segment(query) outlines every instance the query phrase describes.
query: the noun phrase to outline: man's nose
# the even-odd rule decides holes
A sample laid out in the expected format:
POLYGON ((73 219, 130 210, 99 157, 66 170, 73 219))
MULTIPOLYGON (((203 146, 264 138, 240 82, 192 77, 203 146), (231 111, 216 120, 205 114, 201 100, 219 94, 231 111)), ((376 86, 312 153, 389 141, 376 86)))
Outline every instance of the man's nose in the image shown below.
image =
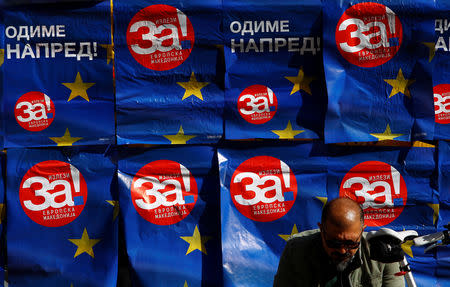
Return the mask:
POLYGON ((343 255, 347 253, 347 249, 343 246, 342 246, 338 248, 337 247, 337 251, 341 254, 343 255))

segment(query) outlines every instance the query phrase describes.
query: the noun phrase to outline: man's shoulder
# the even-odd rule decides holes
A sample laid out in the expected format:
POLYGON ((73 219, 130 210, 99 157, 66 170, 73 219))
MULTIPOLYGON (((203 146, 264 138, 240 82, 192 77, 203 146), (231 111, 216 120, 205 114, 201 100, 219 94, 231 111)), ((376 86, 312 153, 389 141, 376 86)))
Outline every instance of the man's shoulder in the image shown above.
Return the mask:
POLYGON ((308 230, 292 235, 288 241, 288 246, 295 249, 305 249, 311 251, 313 251, 309 249, 312 247, 316 247, 319 243, 320 245, 320 233, 319 229, 316 229, 312 230, 308 230))
POLYGON ((290 240, 309 240, 318 236, 320 236, 320 230, 318 229, 311 229, 313 230, 308 230, 300 232, 295 234, 290 237, 290 240))

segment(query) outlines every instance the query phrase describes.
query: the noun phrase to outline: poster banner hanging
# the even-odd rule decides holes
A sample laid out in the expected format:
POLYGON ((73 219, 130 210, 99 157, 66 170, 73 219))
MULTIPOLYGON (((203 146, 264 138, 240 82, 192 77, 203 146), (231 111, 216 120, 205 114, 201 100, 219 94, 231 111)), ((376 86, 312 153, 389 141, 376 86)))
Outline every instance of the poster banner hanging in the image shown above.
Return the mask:
POLYGON ((180 144, 215 143, 222 137, 223 129, 222 117, 223 109, 223 80, 224 68, 221 49, 222 36, 220 31, 222 0, 203 1, 199 0, 187 1, 170 0, 165 2, 136 0, 131 1, 119 0, 114 3, 116 75, 117 123, 117 144, 143 143, 158 144, 180 144))
POLYGON ((118 221, 115 214, 118 210, 117 187, 115 183, 116 167, 104 153, 106 149, 103 145, 96 148, 32 149, 9 149, 7 159, 7 202, 8 282, 12 286, 116 286, 117 270, 118 221))
MULTIPOLYGON (((328 161, 328 199, 344 196, 354 199, 363 207, 366 227, 366 231, 377 230, 382 227, 393 229, 397 231, 408 230, 414 230, 423 235, 436 232, 436 205, 439 201, 436 178, 435 148, 361 147, 341 147, 335 146, 329 148, 328 161)), ((422 283, 417 286, 429 286, 436 281, 435 272, 437 263, 433 253, 424 253, 425 247, 412 246, 410 241, 401 246, 411 266, 416 281, 422 283)))
POLYGON ((222 286, 222 276, 220 236, 219 183, 213 148, 206 146, 145 149, 122 149, 119 161, 119 191, 121 212, 123 219, 126 245, 134 286, 222 286))
POLYGON ((323 7, 324 63, 328 95, 328 107, 325 124, 325 139, 326 143, 349 142, 365 142, 392 139, 402 141, 424 139, 433 140, 434 122, 433 102, 431 98, 432 83, 430 71, 426 67, 429 58, 430 48, 423 44, 433 38, 434 19, 430 14, 434 8, 434 1, 360 1, 336 1, 326 0, 323 7))
POLYGON ((110 144, 114 142, 114 102, 112 68, 112 54, 110 12, 109 1, 91 3, 48 4, 44 10, 41 5, 17 6, 9 7, 1 10, 2 22, 4 26, 2 37, 3 64, 0 68, 2 79, 3 111, 6 147, 29 147, 42 146, 110 144))
POLYGON ((447 108, 450 104, 450 82, 448 79, 450 75, 450 61, 449 46, 450 33, 448 23, 449 22, 448 13, 450 10, 450 3, 443 0, 436 2, 437 9, 434 14, 435 26, 435 37, 425 44, 430 48, 429 62, 431 62, 433 69, 433 88, 434 100, 435 122, 435 129, 434 138, 440 140, 450 139, 450 109, 447 108))
POLYGON ((326 158, 323 145, 310 143, 297 145, 270 146, 252 145, 226 148, 218 150, 221 192, 222 251, 224 270, 224 286, 272 286, 280 256, 288 239, 291 235, 300 231, 318 228, 317 224, 320 220, 323 201, 326 197, 326 158))
POLYGON ((322 58, 322 20, 321 1, 317 0, 300 1, 286 0, 281 1, 225 0, 223 26, 224 31, 226 72, 225 79, 225 138, 230 139, 272 138, 276 139, 317 138, 322 136, 326 106, 326 98, 322 58))

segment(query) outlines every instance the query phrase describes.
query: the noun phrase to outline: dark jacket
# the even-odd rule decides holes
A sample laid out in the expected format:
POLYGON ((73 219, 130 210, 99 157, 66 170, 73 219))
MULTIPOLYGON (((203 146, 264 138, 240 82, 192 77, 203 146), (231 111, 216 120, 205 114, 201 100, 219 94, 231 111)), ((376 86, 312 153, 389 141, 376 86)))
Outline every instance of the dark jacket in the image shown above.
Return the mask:
MULTIPOLYGON (((323 248, 319 230, 310 230, 295 235, 287 242, 279 263, 273 286, 278 287, 300 286, 304 287, 313 286, 319 286, 323 287, 327 286, 326 282, 338 273, 330 262, 323 248)), ((361 245, 352 262, 343 273, 345 278, 343 286, 359 287, 360 286, 368 287, 372 286, 401 287, 405 286, 403 276, 395 276, 394 274, 399 272, 399 263, 384 264, 370 259, 370 253, 368 244, 363 235, 361 241, 361 245)))

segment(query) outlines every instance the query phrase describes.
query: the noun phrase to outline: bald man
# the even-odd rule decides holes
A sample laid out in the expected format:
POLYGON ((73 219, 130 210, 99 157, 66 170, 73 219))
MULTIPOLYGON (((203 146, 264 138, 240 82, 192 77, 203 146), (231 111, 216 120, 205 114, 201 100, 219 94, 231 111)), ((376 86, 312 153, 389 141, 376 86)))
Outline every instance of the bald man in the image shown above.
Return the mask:
POLYGON ((288 242, 281 257, 273 286, 278 287, 300 286, 305 287, 311 286, 334 287, 361 286, 365 287, 374 286, 396 287, 405 286, 403 276, 396 276, 395 273, 399 272, 399 263, 386 264, 371 260, 368 244, 364 237, 363 232, 365 228, 363 211, 358 203, 348 198, 337 198, 327 203, 323 208, 321 221, 318 225, 320 229, 306 231, 295 235, 288 242))

